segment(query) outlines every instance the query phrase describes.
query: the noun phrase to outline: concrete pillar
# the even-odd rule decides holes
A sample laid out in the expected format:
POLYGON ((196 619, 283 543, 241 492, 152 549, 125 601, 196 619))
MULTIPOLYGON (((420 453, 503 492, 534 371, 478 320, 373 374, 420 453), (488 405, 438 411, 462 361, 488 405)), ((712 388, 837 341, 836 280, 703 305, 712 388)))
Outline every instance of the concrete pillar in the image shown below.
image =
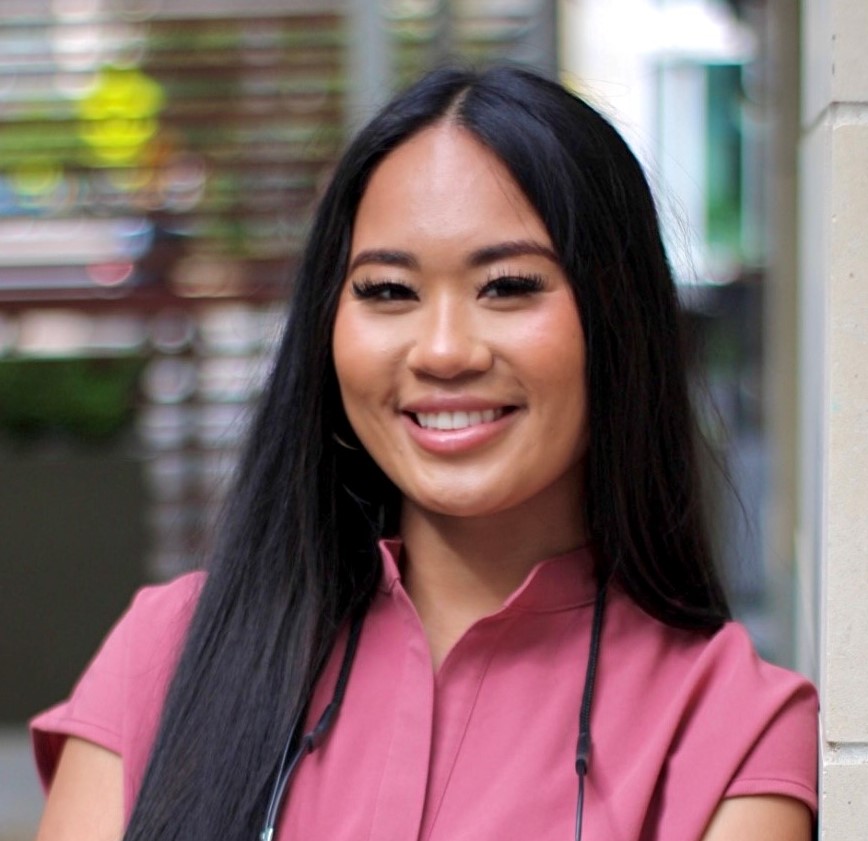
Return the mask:
POLYGON ((798 581, 804 636, 799 640, 801 664, 819 675, 821 693, 821 839, 862 839, 868 822, 868 554, 868 237, 868 53, 868 4, 863 0, 805 0, 803 11, 803 98, 801 154, 801 424, 801 506, 797 549, 798 581))

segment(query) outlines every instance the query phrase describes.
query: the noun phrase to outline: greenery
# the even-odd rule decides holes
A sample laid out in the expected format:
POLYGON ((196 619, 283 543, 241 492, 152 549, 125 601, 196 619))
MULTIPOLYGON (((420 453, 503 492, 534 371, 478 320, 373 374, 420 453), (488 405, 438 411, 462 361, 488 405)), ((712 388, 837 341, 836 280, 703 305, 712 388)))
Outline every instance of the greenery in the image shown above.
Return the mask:
POLYGON ((145 360, 139 357, 112 357, 107 358, 33 359, 0 359, 0 435, 16 441, 29 441, 53 435, 69 436, 91 442, 103 441, 116 436, 134 417, 138 379, 145 360))

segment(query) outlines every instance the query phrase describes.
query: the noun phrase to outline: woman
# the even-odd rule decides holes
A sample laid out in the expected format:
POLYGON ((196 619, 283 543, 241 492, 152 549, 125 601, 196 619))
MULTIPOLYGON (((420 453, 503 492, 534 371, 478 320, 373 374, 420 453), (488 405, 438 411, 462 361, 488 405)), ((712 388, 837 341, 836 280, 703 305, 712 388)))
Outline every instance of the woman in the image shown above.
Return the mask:
POLYGON ((501 68, 480 73, 438 70, 397 98, 363 130, 344 156, 318 210, 297 281, 291 316, 223 524, 222 540, 206 579, 193 575, 140 594, 67 702, 34 720, 37 757, 50 792, 39 839, 118 839, 176 839, 410 839, 621 839, 802 841, 810 837, 815 798, 815 694, 805 680, 758 661, 741 627, 731 623, 702 522, 692 424, 678 335, 675 293, 648 187, 629 149, 605 119, 560 87, 521 70, 501 68))

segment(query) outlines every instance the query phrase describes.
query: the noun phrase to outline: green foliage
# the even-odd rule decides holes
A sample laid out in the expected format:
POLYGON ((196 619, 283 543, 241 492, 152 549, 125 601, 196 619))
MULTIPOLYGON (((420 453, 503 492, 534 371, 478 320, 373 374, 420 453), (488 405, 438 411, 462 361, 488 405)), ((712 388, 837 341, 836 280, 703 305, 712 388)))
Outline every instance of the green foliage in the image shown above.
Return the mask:
POLYGON ((707 237, 712 248, 727 255, 743 257, 742 227, 744 202, 743 187, 743 161, 742 68, 737 65, 712 65, 706 69, 708 101, 706 144, 707 168, 707 237))
POLYGON ((47 436, 60 434, 91 442, 103 441, 116 435, 133 419, 138 378, 145 361, 139 357, 115 357, 117 358, 15 359, 0 360, 0 435, 18 441, 28 441, 47 436))

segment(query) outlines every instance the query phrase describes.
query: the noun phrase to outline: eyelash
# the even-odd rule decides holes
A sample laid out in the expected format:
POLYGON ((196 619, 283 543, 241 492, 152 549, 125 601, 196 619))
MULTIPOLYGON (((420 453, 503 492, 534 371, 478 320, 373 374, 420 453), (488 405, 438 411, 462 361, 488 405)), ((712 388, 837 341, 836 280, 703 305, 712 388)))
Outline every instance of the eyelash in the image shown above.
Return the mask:
POLYGON ((499 294, 493 297, 508 297, 523 296, 542 291, 544 287, 544 278, 538 274, 504 273, 490 278, 477 288, 477 295, 482 296, 491 291, 495 291, 499 293, 507 293, 504 295, 499 294))
POLYGON ((369 278, 364 278, 351 283, 354 296, 362 300, 380 300, 389 301, 410 299, 415 294, 415 290, 407 284, 385 280, 376 280, 369 278))
MULTIPOLYGON (((475 289, 478 297, 515 297, 529 295, 544 290, 544 278, 540 275, 534 274, 505 273, 489 278, 475 289), (488 294, 492 292, 498 293, 493 295, 488 294)), ((362 300, 378 300, 388 301, 412 299, 417 293, 413 287, 401 282, 364 278, 351 283, 354 296, 362 300)))

